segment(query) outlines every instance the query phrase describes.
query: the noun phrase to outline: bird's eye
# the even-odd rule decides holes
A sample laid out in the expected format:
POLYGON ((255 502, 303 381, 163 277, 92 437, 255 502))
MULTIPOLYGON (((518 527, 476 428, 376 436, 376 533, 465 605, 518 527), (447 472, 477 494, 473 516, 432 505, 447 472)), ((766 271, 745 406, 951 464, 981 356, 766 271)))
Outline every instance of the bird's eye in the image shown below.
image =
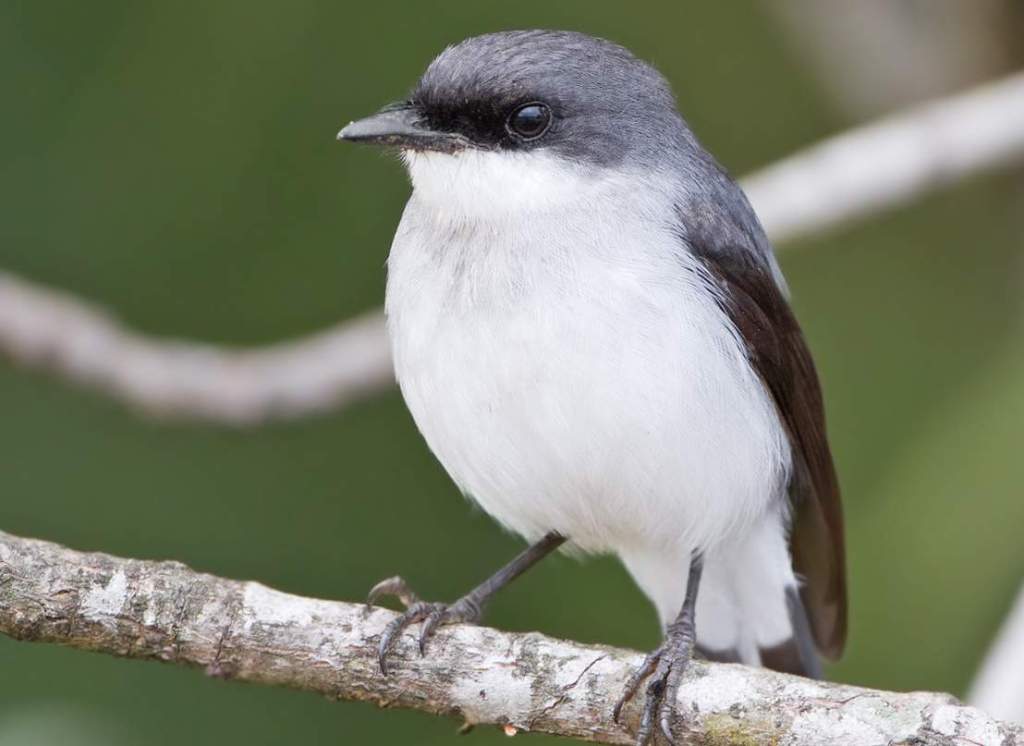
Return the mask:
POLYGON ((520 106, 512 112, 507 121, 507 127, 510 132, 525 140, 537 139, 547 131, 551 121, 551 113, 549 107, 542 103, 531 103, 520 106))

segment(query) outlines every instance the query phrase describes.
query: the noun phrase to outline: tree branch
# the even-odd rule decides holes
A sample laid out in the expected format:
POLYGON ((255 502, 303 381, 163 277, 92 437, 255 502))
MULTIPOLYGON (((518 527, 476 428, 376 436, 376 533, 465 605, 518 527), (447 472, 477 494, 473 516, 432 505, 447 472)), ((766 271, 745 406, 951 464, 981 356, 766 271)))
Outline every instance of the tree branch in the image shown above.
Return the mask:
POLYGON ((742 184, 773 242, 779 244, 814 234, 902 204, 945 185, 1008 164, 1024 156, 1024 72, 1001 79, 840 134, 743 179, 742 184))
POLYGON ((392 366, 382 313, 373 312, 345 321, 325 331, 296 340, 248 350, 149 337, 129 329, 95 306, 68 294, 45 288, 0 271, 0 352, 21 366, 49 371, 69 381, 98 390, 146 414, 157 417, 198 419, 225 424, 242 425, 327 411, 379 392, 393 384, 392 366))
POLYGON ((1022 587, 1009 614, 1003 623, 998 635, 987 654, 968 694, 969 702, 1007 720, 1024 723, 1024 587, 1022 587))
MULTIPOLYGON (((467 723, 503 725, 507 732, 536 731, 607 743, 630 743, 630 732, 610 722, 609 712, 630 671, 642 658, 634 652, 557 640, 536 633, 512 634, 466 624, 440 630, 426 658, 419 657, 411 634, 397 647, 393 674, 381 676, 375 660, 375 641, 394 613, 383 609, 293 596, 256 583, 227 580, 192 571, 180 563, 121 559, 98 553, 81 553, 47 542, 19 538, 0 532, 0 632, 21 640, 53 643, 131 658, 155 660, 198 667, 211 676, 305 690, 333 698, 370 701, 382 707, 402 707, 463 718, 467 723)), ((912 743, 921 746, 958 743, 1012 746, 1024 745, 1024 728, 996 721, 944 694, 883 692, 803 679, 745 667, 694 662, 682 687, 677 732, 694 744, 783 743, 794 746, 912 743)), ((636 728, 636 704, 626 712, 626 727, 636 728)))
MULTIPOLYGON (((84 301, 0 273, 0 353, 27 367, 47 370, 71 381, 94 388, 147 414, 238 424, 297 417, 336 408, 393 385, 393 373, 381 315, 376 311, 304 339, 251 350, 232 350, 204 344, 156 339, 134 332, 84 301)), ((770 236, 778 244, 818 232, 910 200, 949 182, 1001 166, 1024 156, 1024 73, 852 130, 790 157, 742 181, 770 236)))

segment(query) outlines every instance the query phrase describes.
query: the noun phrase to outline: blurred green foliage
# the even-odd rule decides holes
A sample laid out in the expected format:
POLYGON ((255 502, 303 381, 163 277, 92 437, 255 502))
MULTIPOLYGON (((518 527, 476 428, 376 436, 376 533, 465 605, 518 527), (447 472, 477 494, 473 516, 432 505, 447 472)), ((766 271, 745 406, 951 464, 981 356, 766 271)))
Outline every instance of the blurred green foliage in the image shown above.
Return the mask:
MULTIPOLYGON (((660 67, 673 82, 685 115, 711 150, 740 174, 852 124, 838 115, 776 27, 751 3, 478 2, 349 4, 296 0, 289 3, 6 0, 0 8, 0 76, 5 104, 0 126, 0 267, 95 300, 147 332, 245 345, 311 332, 381 302, 385 254, 408 187, 398 165, 370 150, 334 144, 339 125, 405 93, 428 60, 445 45, 476 32, 517 27, 566 27, 615 38, 660 67)), ((1024 431, 1024 342, 1021 334, 1022 198, 1020 179, 1006 174, 955 187, 925 202, 786 250, 783 261, 826 386, 832 437, 846 496, 852 603, 851 644, 834 677, 877 687, 963 690, 1024 574, 1021 436, 1024 431)), ((395 393, 319 418, 249 430, 148 422, 98 396, 33 373, 0 366, 0 527, 7 531, 130 556, 180 559, 201 570, 265 582, 298 593, 353 600, 383 576, 403 571, 424 595, 451 599, 507 559, 520 544, 463 501, 431 457, 395 393)), ((0 744, 448 743, 456 724, 424 716, 209 680, 198 673, 0 639, 0 744)), ((546 562, 496 601, 488 618, 493 625, 642 648, 653 646, 659 635, 652 610, 614 560, 546 562)), ((504 737, 485 728, 470 737, 477 744, 504 737)))

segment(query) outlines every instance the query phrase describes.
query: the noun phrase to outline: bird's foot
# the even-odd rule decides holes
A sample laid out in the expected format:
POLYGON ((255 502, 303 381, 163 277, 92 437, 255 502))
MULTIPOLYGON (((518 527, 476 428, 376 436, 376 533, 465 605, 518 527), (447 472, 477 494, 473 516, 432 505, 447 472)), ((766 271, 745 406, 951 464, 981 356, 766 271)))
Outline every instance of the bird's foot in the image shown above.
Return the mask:
POLYGON ((373 603, 381 597, 392 596, 398 599, 405 607, 405 611, 394 620, 388 624, 381 637, 378 647, 378 659, 381 672, 387 676, 388 672, 387 659, 404 630, 412 624, 422 622, 418 645, 421 656, 425 654, 426 643, 439 626, 463 622, 474 623, 479 621, 482 615, 481 605, 470 594, 451 604, 424 601, 414 592, 403 578, 396 576, 379 583, 372 588, 368 596, 368 603, 373 603))
POLYGON ((623 694, 613 710, 613 721, 618 722, 624 705, 631 700, 644 680, 650 677, 646 690, 645 704, 636 738, 636 746, 645 746, 653 740, 655 722, 670 745, 675 743, 672 730, 672 721, 676 711, 677 697, 683 675, 692 657, 694 645, 694 635, 689 625, 673 626, 668 631, 663 643, 645 657, 643 662, 630 677, 623 694))

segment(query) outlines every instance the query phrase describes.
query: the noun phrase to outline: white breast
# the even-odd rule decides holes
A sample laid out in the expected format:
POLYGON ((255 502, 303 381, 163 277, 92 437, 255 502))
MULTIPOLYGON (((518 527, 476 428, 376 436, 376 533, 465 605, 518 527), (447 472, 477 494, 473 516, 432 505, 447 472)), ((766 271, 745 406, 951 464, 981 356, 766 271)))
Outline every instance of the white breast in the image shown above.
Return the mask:
MULTIPOLYGON (((460 487, 501 523, 530 539, 555 529, 589 552, 711 547, 753 525, 779 493, 789 461, 788 445, 771 402, 744 355, 734 330, 711 296, 699 266, 657 216, 662 206, 611 181, 568 176, 540 199, 534 194, 509 198, 515 208, 478 202, 448 171, 460 169, 456 156, 431 156, 447 160, 441 168, 411 166, 416 188, 399 228, 388 263, 387 311, 398 381, 412 415, 434 453, 460 487)), ((495 183, 487 174, 472 183, 495 183)))

